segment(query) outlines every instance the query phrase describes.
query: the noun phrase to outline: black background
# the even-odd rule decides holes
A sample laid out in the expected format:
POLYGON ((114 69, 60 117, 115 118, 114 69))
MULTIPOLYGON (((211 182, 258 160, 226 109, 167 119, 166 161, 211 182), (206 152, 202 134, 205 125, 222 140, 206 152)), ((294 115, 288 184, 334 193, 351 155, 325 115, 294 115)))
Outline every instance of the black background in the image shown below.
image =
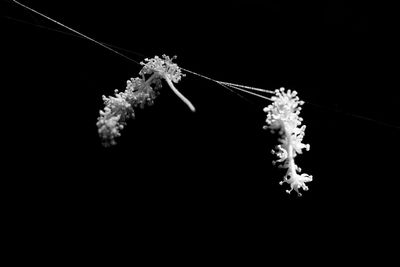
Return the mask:
MULTIPOLYGON (((161 4, 99 1, 23 1, 29 6, 93 38, 131 51, 117 50, 136 61, 162 54, 179 56, 176 61, 182 67, 219 80, 269 89, 283 87, 297 90, 305 103, 302 113, 306 126, 305 143, 310 143, 312 149, 296 158, 305 173, 313 175, 314 181, 308 183, 310 190, 301 197, 286 194, 287 185, 278 185, 284 174, 272 166, 273 155, 269 152, 277 143, 277 137, 263 130, 265 115, 262 110, 269 102, 246 94, 248 102, 213 82, 188 74, 176 87, 192 101, 198 112, 193 113, 177 98, 165 84, 154 106, 138 111, 136 120, 129 121, 116 146, 108 149, 103 148, 98 137, 96 123, 99 110, 103 108, 101 95, 112 95, 114 89, 124 89, 127 79, 137 76, 140 66, 117 55, 90 41, 54 31, 71 32, 10 2, 2 2, 2 54, 4 86, 4 144, 7 149, 7 164, 13 171, 3 176, 12 181, 10 203, 19 202, 24 209, 49 214, 57 213, 72 215, 64 217, 114 222, 148 219, 156 225, 180 217, 186 225, 195 222, 204 225, 222 224, 223 228, 236 227, 239 223, 261 227, 275 220, 275 211, 285 214, 283 218, 303 219, 305 228, 309 219, 320 228, 331 223, 358 233, 360 223, 382 222, 393 223, 393 204, 396 200, 399 125, 395 85, 388 80, 393 74, 388 65, 390 41, 385 33, 389 22, 381 21, 375 5, 353 4, 346 1, 325 1, 319 5, 303 3, 294 4, 272 1, 218 4, 165 2, 161 4)), ((292 228, 296 222, 286 220, 292 228)))

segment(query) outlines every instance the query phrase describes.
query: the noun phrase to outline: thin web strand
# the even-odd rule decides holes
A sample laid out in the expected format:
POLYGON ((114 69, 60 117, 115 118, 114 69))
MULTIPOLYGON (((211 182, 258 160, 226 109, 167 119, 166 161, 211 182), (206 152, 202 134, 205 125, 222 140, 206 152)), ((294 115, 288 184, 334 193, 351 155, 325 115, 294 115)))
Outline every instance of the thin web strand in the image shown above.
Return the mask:
POLYGON ((275 91, 265 89, 254 87, 247 86, 243 85, 240 85, 232 83, 224 82, 220 81, 220 83, 221 83, 228 86, 234 87, 238 88, 237 87, 250 90, 262 92, 267 93, 275 94, 275 91))
POLYGON ((15 2, 15 3, 29 10, 34 13, 43 17, 71 31, 105 48, 115 53, 128 60, 140 65, 140 63, 115 50, 108 46, 100 42, 69 27, 45 15, 27 6, 22 4, 15 0, 12 1, 15 2))
MULTIPOLYGON (((62 34, 69 36, 71 36, 85 40, 86 40, 86 37, 73 33, 60 30, 41 25, 41 24, 32 23, 24 20, 22 20, 8 16, 0 16, 3 18, 11 20, 16 22, 33 26, 38 28, 47 30, 62 34)), ((138 52, 137 52, 120 47, 112 44, 100 41, 97 41, 109 47, 111 47, 130 54, 134 54, 143 58, 146 58, 146 56, 138 52)))
POLYGON ((224 85, 217 82, 219 85, 230 91, 238 96, 244 100, 252 104, 253 104, 255 103, 251 101, 237 92, 233 91, 232 88, 230 88, 224 85))
MULTIPOLYGON (((31 23, 26 21, 14 18, 7 16, 1 16, 4 18, 12 20, 21 23, 26 24, 43 29, 63 34, 69 36, 78 37, 76 38, 86 39, 86 37, 85 36, 72 33, 59 30, 38 24, 31 23)), ((225 84, 230 84, 232 83, 221 82, 216 80, 200 74, 189 70, 182 67, 179 67, 183 70, 189 73, 211 81, 217 83, 221 86, 235 94, 245 100, 253 104, 255 104, 240 94, 234 91, 230 88, 224 85, 225 84)), ((140 56, 144 58, 146 58, 146 56, 140 53, 130 50, 111 44, 99 41, 97 41, 105 45, 122 51, 140 56)))
POLYGON ((243 96, 236 92, 231 89, 234 89, 227 86, 219 81, 206 76, 195 72, 184 68, 182 67, 180 67, 180 69, 198 77, 203 78, 216 83, 228 90, 245 100, 251 103, 254 103, 252 102, 243 96))
MULTIPOLYGON (((33 9, 18 2, 19 1, 11 0, 15 3, 63 27, 77 34, 72 34, 40 25, 36 25, 25 21, 9 17, 10 16, 3 16, 3 17, 14 20, 18 22, 29 24, 37 27, 46 29, 65 34, 90 40, 103 47, 130 61, 134 62, 140 65, 138 62, 115 50, 109 47, 113 47, 122 51, 138 55, 144 57, 144 55, 138 53, 127 49, 122 48, 102 42, 97 41, 67 26, 33 9)), ((268 93, 274 93, 271 91, 259 88, 235 84, 216 80, 195 72, 189 70, 181 67, 181 69, 187 72, 205 79, 215 82, 234 93, 245 100, 251 102, 236 92, 231 89, 239 90, 247 93, 252 94, 265 99, 271 100, 271 99, 257 94, 246 91, 240 88, 244 88, 257 91, 264 90, 268 93)), ((379 124, 383 126, 394 128, 397 130, 400 130, 400 126, 391 124, 360 115, 322 106, 308 101, 304 101, 307 103, 315 106, 319 108, 326 109, 336 113, 341 113, 348 116, 362 120, 368 121, 379 124)))
POLYGON ((304 102, 307 103, 307 104, 318 108, 324 110, 329 111, 333 113, 337 113, 351 117, 361 120, 367 121, 378 124, 382 126, 393 128, 397 130, 400 130, 400 125, 397 125, 378 120, 368 117, 353 113, 347 112, 338 108, 323 106, 319 104, 314 103, 307 100, 307 101, 304 102))
MULTIPOLYGON (((27 6, 22 4, 17 1, 14 0, 12 1, 23 7, 57 24, 71 31, 80 37, 83 38, 87 39, 105 48, 130 61, 134 62, 139 65, 140 65, 140 63, 117 51, 113 49, 106 44, 98 41, 67 26, 43 14, 27 6)), ((229 90, 247 101, 250 101, 231 89, 225 86, 218 81, 208 77, 191 71, 181 67, 181 69, 187 72, 198 76, 203 78, 217 83, 223 87, 229 90)))
POLYGON ((260 98, 266 99, 272 101, 272 99, 268 97, 264 96, 261 95, 253 92, 247 91, 244 89, 238 88, 240 87, 230 86, 230 88, 235 88, 233 89, 239 90, 246 93, 254 95, 260 98))
MULTIPOLYGON (((233 89, 239 90, 248 93, 250 92, 248 92, 239 88, 237 88, 230 86, 225 85, 230 83, 228 83, 222 82, 211 78, 195 72, 189 70, 181 67, 181 69, 189 73, 202 78, 209 80, 218 84, 228 90, 240 97, 246 101, 250 103, 254 104, 254 103, 240 94, 232 90, 233 89)), ((265 100, 265 97, 257 94, 253 94, 261 98, 264 98, 265 100)))

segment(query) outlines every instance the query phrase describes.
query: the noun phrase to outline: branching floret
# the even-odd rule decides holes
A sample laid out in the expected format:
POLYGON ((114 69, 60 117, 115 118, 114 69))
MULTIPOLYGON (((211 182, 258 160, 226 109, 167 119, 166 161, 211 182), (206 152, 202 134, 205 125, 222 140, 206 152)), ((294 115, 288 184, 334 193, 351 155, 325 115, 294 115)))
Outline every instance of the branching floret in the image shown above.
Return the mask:
POLYGON ((151 59, 145 58, 146 63, 142 62, 139 64, 143 65, 143 67, 139 74, 141 75, 146 74, 151 74, 155 72, 162 76, 169 79, 175 83, 178 83, 185 74, 182 74, 180 69, 177 64, 172 62, 172 60, 176 59, 177 55, 171 58, 169 56, 163 55, 163 59, 162 59, 157 56, 151 59))
POLYGON ((299 189, 301 188, 306 191, 309 190, 305 183, 312 181, 312 176, 307 174, 300 174, 301 170, 295 163, 294 160, 297 154, 301 154, 304 148, 308 151, 311 145, 302 143, 304 136, 306 127, 305 125, 301 126, 302 119, 299 115, 301 110, 301 106, 305 103, 299 100, 296 91, 288 90, 286 93, 284 88, 281 88, 275 91, 275 95, 270 99, 274 102, 264 109, 267 114, 267 125, 263 128, 274 131, 278 130, 280 133, 280 143, 273 152, 278 158, 274 163, 281 163, 280 167, 287 168, 287 172, 280 184, 287 183, 290 185, 290 189, 285 192, 290 193, 293 189, 300 195, 299 189))
POLYGON ((146 80, 139 78, 132 78, 127 81, 127 85, 124 92, 119 92, 116 88, 114 96, 107 97, 103 95, 103 99, 105 106, 104 111, 100 111, 100 116, 97 123, 99 135, 101 137, 104 146, 116 145, 115 138, 121 136, 120 132, 126 124, 127 119, 135 117, 135 108, 143 108, 147 105, 152 105, 155 99, 158 94, 158 90, 161 86, 161 82, 154 76, 150 79, 146 80))

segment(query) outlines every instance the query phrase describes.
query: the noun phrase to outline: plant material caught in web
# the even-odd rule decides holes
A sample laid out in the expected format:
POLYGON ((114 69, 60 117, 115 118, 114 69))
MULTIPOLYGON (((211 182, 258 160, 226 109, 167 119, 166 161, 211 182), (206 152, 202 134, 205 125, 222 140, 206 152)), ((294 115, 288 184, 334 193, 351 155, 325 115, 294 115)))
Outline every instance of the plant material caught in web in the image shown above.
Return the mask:
POLYGON ((311 145, 302 143, 305 133, 306 125, 300 126, 303 120, 299 115, 301 110, 301 106, 304 102, 300 101, 296 91, 288 90, 286 93, 284 88, 275 91, 275 95, 271 98, 273 103, 263 109, 267 114, 266 125, 263 129, 270 129, 272 132, 278 130, 280 134, 280 144, 271 152, 279 158, 273 163, 281 163, 280 168, 288 168, 283 180, 279 184, 288 183, 290 186, 290 190, 286 190, 287 194, 294 190, 301 196, 299 189, 301 188, 305 191, 309 190, 305 183, 312 181, 312 176, 307 174, 300 174, 301 168, 296 165, 294 159, 297 154, 301 154, 304 148, 308 151, 311 145))
POLYGON ((127 81, 127 85, 124 92, 119 92, 116 88, 114 96, 107 97, 103 95, 103 99, 105 106, 104 110, 100 111, 100 116, 97 122, 98 132, 105 147, 116 144, 115 138, 121 135, 120 131, 124 128, 127 119, 135 117, 135 108, 143 108, 148 105, 153 105, 154 100, 159 93, 159 90, 162 86, 162 79, 165 79, 172 90, 176 94, 187 104, 192 111, 196 111, 194 107, 172 84, 179 82, 184 75, 176 64, 171 62, 175 57, 171 59, 164 54, 162 59, 157 56, 151 59, 145 59, 146 63, 139 63, 144 66, 139 73, 142 78, 132 78, 127 81), (146 75, 151 77, 146 79, 146 75))

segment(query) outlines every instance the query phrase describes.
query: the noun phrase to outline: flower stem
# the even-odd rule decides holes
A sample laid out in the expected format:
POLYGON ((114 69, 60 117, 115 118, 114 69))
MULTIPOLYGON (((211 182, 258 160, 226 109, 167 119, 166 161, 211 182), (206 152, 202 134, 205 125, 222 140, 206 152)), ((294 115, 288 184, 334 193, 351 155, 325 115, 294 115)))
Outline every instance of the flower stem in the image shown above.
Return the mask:
POLYGON ((164 77, 167 82, 169 86, 176 95, 189 107, 192 112, 195 112, 195 108, 190 101, 177 90, 174 86, 172 82, 169 78, 165 76, 166 77, 164 77))

